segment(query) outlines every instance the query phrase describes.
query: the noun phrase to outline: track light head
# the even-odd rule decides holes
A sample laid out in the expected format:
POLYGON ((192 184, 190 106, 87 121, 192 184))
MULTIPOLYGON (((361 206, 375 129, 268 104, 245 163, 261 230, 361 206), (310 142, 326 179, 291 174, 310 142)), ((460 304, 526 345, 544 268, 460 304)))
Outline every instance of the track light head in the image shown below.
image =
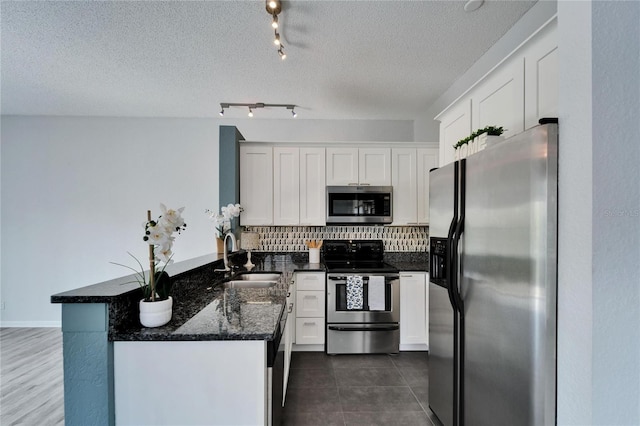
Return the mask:
POLYGON ((285 52, 284 53, 283 48, 282 44, 279 50, 278 48, 278 54, 279 54, 281 59, 284 60, 285 60, 287 56, 285 52))
POLYGON ((251 107, 249 107, 249 110, 248 117, 253 117, 253 112, 251 107))
POLYGON ((222 108, 219 113, 219 114, 222 118, 224 115, 224 108, 222 108))
POLYGON ((278 16, 275 14, 273 14, 272 27, 272 28, 277 29, 278 27, 278 16))
POLYGON ((280 13, 282 8, 281 1, 279 0, 266 0, 266 9, 269 14, 276 15, 280 13))
POLYGON ((292 112, 291 110, 293 118, 296 118, 297 117, 297 113, 292 109, 292 112))
POLYGON ((281 45, 280 36, 278 32, 276 31, 275 32, 274 44, 278 46, 280 46, 281 45))

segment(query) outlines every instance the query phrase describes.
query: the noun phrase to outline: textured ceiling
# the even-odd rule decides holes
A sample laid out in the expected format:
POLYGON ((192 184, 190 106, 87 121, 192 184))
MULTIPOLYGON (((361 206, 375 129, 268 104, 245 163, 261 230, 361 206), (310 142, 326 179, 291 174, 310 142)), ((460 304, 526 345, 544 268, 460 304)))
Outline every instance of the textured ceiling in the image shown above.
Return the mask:
MULTIPOLYGON (((300 118, 416 119, 532 6, 536 1, 486 1, 479 11, 464 13, 464 1, 284 1, 280 16, 281 36, 289 58, 280 61, 273 43, 273 32, 263 1, 77 2, 1 2, 1 66, 2 114, 173 117, 217 117, 220 102, 255 102, 296 104, 300 118)), ((284 118, 285 110, 259 110, 256 116, 284 118)), ((226 117, 246 117, 246 110, 231 109, 226 117)))

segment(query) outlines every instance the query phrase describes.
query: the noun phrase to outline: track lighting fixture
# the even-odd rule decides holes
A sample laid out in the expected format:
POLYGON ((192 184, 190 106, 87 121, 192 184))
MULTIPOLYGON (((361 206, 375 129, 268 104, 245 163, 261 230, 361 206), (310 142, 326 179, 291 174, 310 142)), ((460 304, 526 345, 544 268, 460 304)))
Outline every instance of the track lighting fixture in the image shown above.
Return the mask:
POLYGON ((254 109, 267 108, 285 108, 291 111, 292 117, 297 117, 297 114, 294 109, 297 106, 293 104, 277 104, 255 103, 220 103, 221 109, 219 113, 220 116, 224 116, 225 109, 232 107, 244 107, 249 109, 248 117, 253 117, 254 113, 253 112, 254 109))
POLYGON ((270 15, 272 17, 272 21, 271 25, 274 30, 274 43, 278 48, 277 52, 282 60, 286 60, 286 55, 284 52, 284 46, 280 39, 280 35, 278 31, 279 25, 278 15, 282 9, 282 5, 280 0, 266 0, 266 10, 270 15))

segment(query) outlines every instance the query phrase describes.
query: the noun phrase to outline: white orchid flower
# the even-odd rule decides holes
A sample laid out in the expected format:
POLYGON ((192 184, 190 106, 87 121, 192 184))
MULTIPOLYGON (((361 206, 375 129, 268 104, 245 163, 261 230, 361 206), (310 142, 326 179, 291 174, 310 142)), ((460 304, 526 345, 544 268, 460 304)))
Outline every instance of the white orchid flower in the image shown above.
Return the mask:
POLYGON ((161 261, 166 263, 167 265, 173 262, 171 258, 173 254, 171 250, 171 245, 166 245, 156 248, 154 251, 155 256, 157 261, 161 261))
POLYGON ((184 227, 185 223, 181 215, 181 214, 184 209, 184 207, 177 209, 179 210, 167 209, 164 204, 159 204, 162 212, 158 225, 164 227, 173 231, 179 230, 184 227))
POLYGON ((149 226, 146 230, 150 233, 146 235, 148 240, 146 240, 149 245, 155 245, 162 246, 167 244, 171 244, 173 239, 167 234, 166 229, 160 226, 156 225, 157 226, 149 226))

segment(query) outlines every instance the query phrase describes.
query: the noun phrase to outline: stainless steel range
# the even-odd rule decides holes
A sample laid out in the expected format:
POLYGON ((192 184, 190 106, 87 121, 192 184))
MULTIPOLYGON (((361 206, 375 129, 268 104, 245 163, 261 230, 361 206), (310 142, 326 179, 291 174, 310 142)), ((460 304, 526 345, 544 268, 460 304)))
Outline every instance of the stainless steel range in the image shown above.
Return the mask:
POLYGON ((332 354, 391 353, 398 353, 400 336, 399 327, 399 274, 397 269, 383 261, 384 250, 382 240, 325 240, 323 244, 325 263, 327 270, 327 312, 326 353, 332 354))

